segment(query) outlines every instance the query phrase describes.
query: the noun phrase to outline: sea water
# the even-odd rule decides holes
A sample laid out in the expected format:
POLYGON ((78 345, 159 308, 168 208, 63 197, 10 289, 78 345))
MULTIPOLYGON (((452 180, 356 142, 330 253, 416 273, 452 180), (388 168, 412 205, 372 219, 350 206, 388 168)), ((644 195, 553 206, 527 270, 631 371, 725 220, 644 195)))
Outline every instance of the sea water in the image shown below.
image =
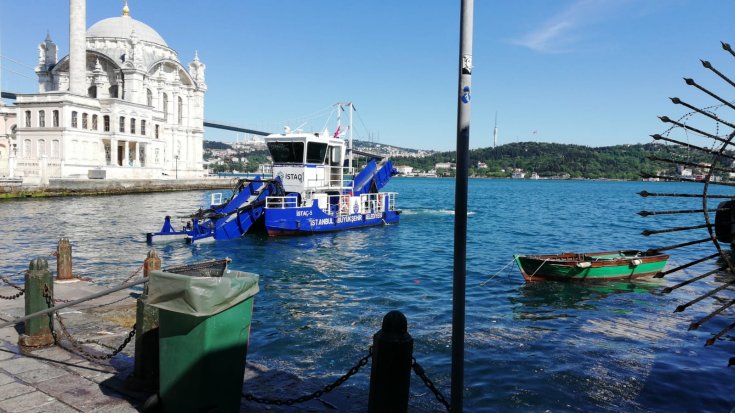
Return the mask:
MULTIPOLYGON (((717 299, 706 299, 683 313, 672 313, 676 306, 720 285, 713 276, 665 295, 659 290, 721 265, 714 260, 664 278, 591 285, 544 282, 526 284, 511 261, 514 253, 588 252, 659 247, 707 237, 706 229, 643 237, 640 231, 704 224, 702 213, 640 217, 639 210, 701 209, 701 198, 640 198, 637 191, 702 193, 702 184, 589 181, 469 180, 465 358, 465 411, 729 411, 735 404, 727 361, 735 352, 732 333, 707 348, 704 341, 732 322, 732 310, 717 317, 696 331, 687 331, 688 325, 718 307, 717 299)), ((21 200, 0 202, 0 218, 4 236, 0 238, 0 274, 7 275, 25 269, 32 258, 50 255, 62 235, 72 240, 75 274, 91 277, 104 286, 120 283, 139 267, 150 248, 156 249, 166 266, 227 257, 232 258, 231 268, 260 274, 260 293, 256 296, 248 359, 310 379, 330 382, 345 373, 367 350, 385 312, 398 309, 406 315, 414 341, 414 355, 440 390, 449 398, 451 360, 454 185, 453 179, 395 178, 385 190, 399 192, 398 205, 403 211, 400 224, 312 236, 273 238, 252 234, 241 239, 188 245, 180 240, 146 245, 144 233, 159 230, 165 215, 184 216, 207 204, 210 192, 194 192, 21 200)), ((711 241, 671 251, 669 268, 716 252, 711 241)), ((443 410, 416 376, 412 377, 411 404, 429 410, 443 410)), ((344 384, 367 390, 369 367, 344 384)), ((726 186, 709 190, 727 194, 726 186)), ((716 297, 730 299, 725 291, 716 297)))

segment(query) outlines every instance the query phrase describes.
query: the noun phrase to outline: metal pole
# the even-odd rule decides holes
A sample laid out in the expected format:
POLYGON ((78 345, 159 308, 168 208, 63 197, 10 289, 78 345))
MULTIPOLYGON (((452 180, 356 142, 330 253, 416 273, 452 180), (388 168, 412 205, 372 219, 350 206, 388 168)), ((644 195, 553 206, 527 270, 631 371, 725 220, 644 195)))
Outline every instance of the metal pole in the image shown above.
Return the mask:
POLYGON ((467 200, 468 188, 468 180, 471 94, 472 50, 473 16, 473 0, 461 0, 460 41, 459 71, 457 133, 457 155, 455 199, 454 264, 453 292, 452 335, 451 403, 451 413, 463 412, 464 364, 465 301, 466 275, 467 200))
POLYGON ((131 282, 117 286, 101 292, 97 293, 53 307, 40 311, 6 322, 0 323, 0 328, 2 328, 22 322, 31 318, 46 314, 65 308, 75 305, 119 291, 130 287, 148 282, 148 277, 140 280, 131 282))

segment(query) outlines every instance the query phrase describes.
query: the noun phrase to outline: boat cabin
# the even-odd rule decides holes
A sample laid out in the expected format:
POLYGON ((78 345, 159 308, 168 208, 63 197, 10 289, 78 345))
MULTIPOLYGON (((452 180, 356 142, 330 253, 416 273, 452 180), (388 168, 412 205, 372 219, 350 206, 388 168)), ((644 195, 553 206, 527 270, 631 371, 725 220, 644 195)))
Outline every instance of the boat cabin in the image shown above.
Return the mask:
POLYGON ((332 137, 327 133, 307 133, 301 132, 291 133, 287 132, 283 134, 272 134, 264 138, 273 160, 273 176, 279 176, 287 193, 296 193, 305 194, 317 192, 340 192, 345 188, 343 180, 344 176, 343 168, 346 150, 344 140, 332 137))

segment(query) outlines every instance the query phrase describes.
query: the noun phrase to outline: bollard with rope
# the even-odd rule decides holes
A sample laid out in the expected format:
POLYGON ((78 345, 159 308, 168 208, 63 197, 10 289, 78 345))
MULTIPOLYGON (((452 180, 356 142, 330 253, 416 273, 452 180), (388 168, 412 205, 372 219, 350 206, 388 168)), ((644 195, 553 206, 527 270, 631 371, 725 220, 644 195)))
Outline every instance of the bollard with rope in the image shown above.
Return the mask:
MULTIPOLYGON (((29 269, 25 277, 25 313, 28 314, 47 309, 54 306, 44 298, 44 292, 48 285, 51 285, 50 289, 53 290, 53 279, 48 267, 48 261, 44 258, 38 258, 30 262, 29 269)), ((39 316, 25 320, 25 331, 19 338, 19 346, 24 350, 49 346, 55 342, 49 324, 49 320, 50 316, 39 316)))

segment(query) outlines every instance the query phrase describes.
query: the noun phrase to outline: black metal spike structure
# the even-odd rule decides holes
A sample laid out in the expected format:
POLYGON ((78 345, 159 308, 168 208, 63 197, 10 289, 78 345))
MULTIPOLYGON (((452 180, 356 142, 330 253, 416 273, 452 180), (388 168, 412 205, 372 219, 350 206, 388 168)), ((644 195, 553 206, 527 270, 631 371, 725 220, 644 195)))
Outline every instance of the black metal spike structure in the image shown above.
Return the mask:
MULTIPOLYGON (((694 183, 698 185, 694 191, 680 193, 640 191, 638 195, 649 200, 666 199, 676 202, 677 207, 654 211, 645 210, 638 213, 643 217, 661 216, 657 222, 663 226, 666 219, 675 220, 676 224, 642 231, 643 236, 653 236, 666 234, 669 238, 697 232, 693 240, 675 238, 678 243, 653 249, 657 251, 688 248, 711 243, 717 252, 709 255, 689 253, 699 257, 657 274, 658 278, 671 275, 683 277, 683 281, 663 289, 662 293, 669 293, 682 287, 701 282, 694 297, 676 307, 673 312, 683 312, 707 300, 714 300, 715 309, 690 324, 689 329, 695 331, 714 318, 730 319, 726 327, 716 332, 706 341, 705 346, 713 345, 735 328, 735 269, 732 252, 735 247, 735 166, 735 123, 724 119, 725 115, 716 113, 721 109, 730 116, 735 110, 735 102, 722 97, 723 93, 715 93, 720 87, 735 87, 735 82, 715 67, 710 61, 701 60, 702 65, 713 79, 712 86, 704 86, 710 79, 701 84, 690 78, 684 78, 686 85, 693 87, 694 94, 706 100, 714 100, 713 106, 703 107, 676 97, 670 98, 671 102, 690 111, 676 120, 668 116, 659 117, 669 128, 663 133, 650 136, 663 147, 678 149, 669 151, 662 150, 648 158, 662 167, 656 174, 641 174, 645 178, 694 183), (690 159, 682 159, 681 153, 687 153, 690 159), (672 172, 673 164, 678 172, 672 172), (707 237, 701 239, 706 230, 707 237)), ((728 43, 722 42, 722 48, 734 58, 735 53, 728 43)), ((735 365, 734 357, 729 360, 729 365, 735 365)))

